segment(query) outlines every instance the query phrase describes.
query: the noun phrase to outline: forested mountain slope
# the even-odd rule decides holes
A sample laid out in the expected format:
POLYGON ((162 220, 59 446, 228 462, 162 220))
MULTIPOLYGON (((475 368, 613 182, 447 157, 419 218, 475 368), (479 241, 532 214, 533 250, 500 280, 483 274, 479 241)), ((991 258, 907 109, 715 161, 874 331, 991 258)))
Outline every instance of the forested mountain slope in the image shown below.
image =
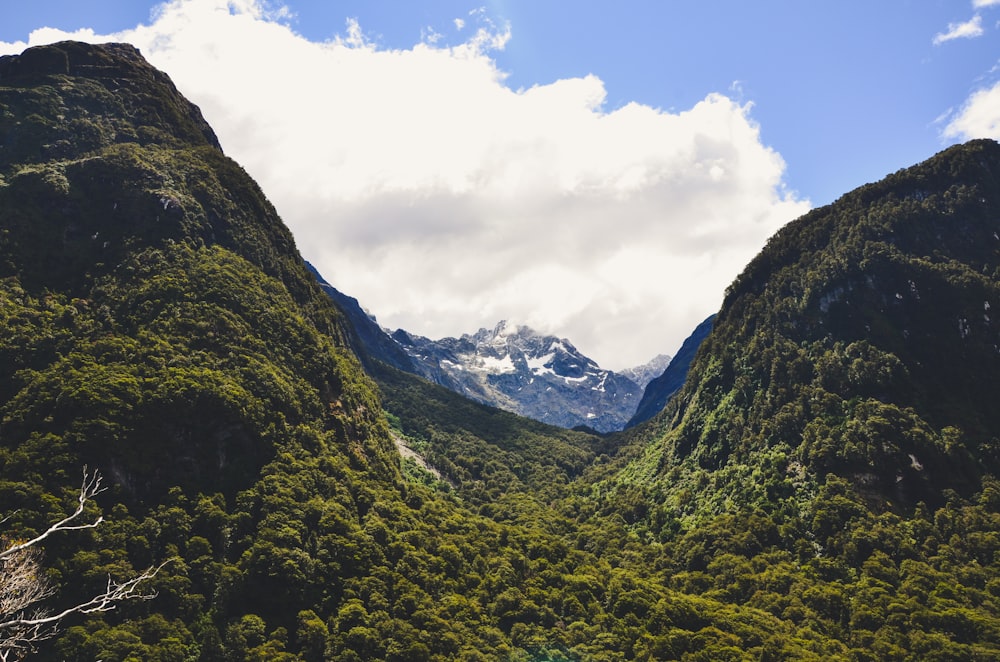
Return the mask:
POLYGON ((589 433, 551 426, 467 399, 442 386, 430 383, 414 375, 380 364, 372 373, 383 393, 383 404, 398 433, 404 436, 404 442, 438 473, 440 479, 454 487, 467 503, 482 506, 504 495, 514 493, 527 494, 547 502, 562 495, 568 484, 615 447, 608 441, 589 433))
MULTIPOLYGON (((60 590, 52 604, 93 594, 107 582, 169 559, 151 584, 158 597, 74 620, 34 660, 486 660, 995 659, 1000 653, 1000 491, 980 442, 995 421, 976 393, 956 412, 944 400, 925 412, 922 399, 945 388, 911 384, 905 400, 883 399, 889 423, 914 417, 914 452, 864 409, 899 377, 877 341, 842 350, 840 380, 818 383, 845 402, 839 415, 791 417, 807 441, 796 446, 793 431, 771 446, 758 442, 757 422, 730 380, 763 345, 731 349, 728 338, 751 338, 760 292, 778 291, 798 249, 765 253, 735 286, 677 404, 627 435, 606 438, 548 427, 475 404, 384 365, 374 365, 378 388, 350 349, 355 330, 313 280, 276 212, 246 173, 224 156, 199 112, 129 46, 62 43, 0 60, 0 366, 0 502, 7 539, 29 536, 74 506, 81 466, 99 469, 115 487, 95 500, 108 520, 97 528, 46 539, 44 560, 60 590), (927 506, 889 500, 897 492, 858 473, 859 451, 896 469, 894 445, 922 461, 941 441, 940 454, 959 474, 935 466, 928 480, 906 482, 906 495, 927 495, 927 506), (835 445, 813 443, 808 428, 822 423, 863 449, 841 459, 835 445), (403 446, 420 454, 440 477, 397 452, 403 446), (889 368, 867 377, 871 354, 889 368)), ((941 181, 924 187, 924 201, 950 202, 971 233, 997 218, 995 192, 973 175, 996 171, 995 144, 971 144, 938 161, 941 181)), ((784 379, 771 398, 812 406, 815 378, 799 363, 767 359, 784 379)), ((987 298, 993 285, 942 248, 943 271, 987 298)), ((783 332, 815 327, 815 318, 778 306, 783 332)), ((968 316, 958 339, 982 344, 968 316)), ((816 256, 837 232, 807 245, 816 256)), ((852 306, 874 330, 881 318, 852 306)), ((893 261, 875 276, 892 282, 893 261)), ((915 281, 922 298, 935 280, 915 281)), ((783 233, 775 248, 800 241, 783 233)))
POLYGON ((969 494, 978 489, 980 478, 999 469, 1000 410, 995 406, 1000 365, 1000 326, 991 308, 1000 301, 1000 146, 990 140, 953 147, 928 161, 861 188, 783 228, 730 287, 712 333, 706 339, 684 387, 664 415, 671 423, 660 458, 644 467, 652 476, 688 460, 708 472, 730 468, 762 454, 782 453, 787 459, 773 478, 784 481, 795 473, 820 483, 829 472, 844 477, 878 507, 911 507, 918 501, 940 504, 944 488, 969 494))
POLYGON ((712 330, 694 360, 685 385, 662 413, 621 437, 633 460, 601 484, 607 510, 617 510, 650 540, 660 540, 669 551, 667 586, 743 602, 828 635, 834 659, 992 659, 1000 654, 1000 485, 998 481, 1000 331, 992 311, 1000 297, 1000 145, 986 140, 953 147, 926 161, 850 193, 784 227, 730 287, 712 330))
POLYGON ((348 349, 348 324, 307 271, 286 228, 255 184, 222 153, 199 112, 129 46, 61 43, 0 60, 0 364, 0 502, 7 539, 29 536, 72 508, 82 465, 100 470, 115 487, 96 498, 107 519, 100 527, 46 540, 45 561, 60 588, 53 605, 95 593, 108 580, 169 559, 150 586, 158 597, 79 619, 33 658, 49 660, 338 660, 659 659, 721 648, 822 650, 822 641, 785 642, 786 627, 772 615, 667 589, 657 575, 657 548, 645 545, 620 518, 597 513, 583 487, 571 486, 600 450, 593 436, 552 429, 482 408, 420 402, 404 381, 386 402, 396 411, 392 430, 375 387, 348 349), (457 442, 493 458, 448 453, 447 484, 401 467, 393 435, 432 449, 457 442))

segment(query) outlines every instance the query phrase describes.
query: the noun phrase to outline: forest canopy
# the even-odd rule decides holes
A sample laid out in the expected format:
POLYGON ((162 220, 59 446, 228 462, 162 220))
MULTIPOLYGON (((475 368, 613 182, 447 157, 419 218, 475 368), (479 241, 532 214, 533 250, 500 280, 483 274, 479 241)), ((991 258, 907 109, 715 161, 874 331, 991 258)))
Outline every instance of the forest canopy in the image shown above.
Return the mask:
POLYGON ((74 506, 80 466, 97 467, 109 487, 92 499, 105 515, 102 526, 44 540, 46 574, 64 604, 80 604, 106 587, 107 577, 134 577, 160 566, 145 583, 156 599, 123 602, 113 611, 67 617, 61 635, 41 645, 39 660, 169 660, 985 660, 1000 657, 1000 503, 998 421, 993 399, 1000 340, 986 304, 997 306, 1000 145, 969 142, 849 195, 786 226, 733 284, 683 387, 660 415, 624 433, 604 437, 550 427, 476 404, 376 361, 361 363, 349 345, 349 324, 307 269, 273 207, 241 168, 223 155, 201 113, 129 46, 63 43, 0 60, 0 360, 0 474, 3 533, 9 540, 34 538, 74 506))

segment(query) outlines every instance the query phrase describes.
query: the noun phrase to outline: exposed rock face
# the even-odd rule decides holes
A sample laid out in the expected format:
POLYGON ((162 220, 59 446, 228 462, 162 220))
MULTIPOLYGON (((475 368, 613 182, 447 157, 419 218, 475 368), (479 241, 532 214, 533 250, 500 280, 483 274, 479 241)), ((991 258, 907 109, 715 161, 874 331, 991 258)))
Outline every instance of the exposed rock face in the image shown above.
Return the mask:
POLYGON ((420 375, 475 400, 503 408, 534 419, 568 428, 585 426, 603 433, 621 429, 634 410, 641 394, 640 386, 627 377, 601 368, 592 360, 581 354, 568 340, 539 334, 527 327, 500 322, 494 329, 481 329, 474 334, 434 341, 398 330, 392 336, 412 358, 420 375))
POLYGON ((652 380, 662 375, 672 361, 672 356, 665 354, 659 354, 644 365, 634 367, 618 371, 619 374, 630 379, 642 388, 645 389, 652 380))

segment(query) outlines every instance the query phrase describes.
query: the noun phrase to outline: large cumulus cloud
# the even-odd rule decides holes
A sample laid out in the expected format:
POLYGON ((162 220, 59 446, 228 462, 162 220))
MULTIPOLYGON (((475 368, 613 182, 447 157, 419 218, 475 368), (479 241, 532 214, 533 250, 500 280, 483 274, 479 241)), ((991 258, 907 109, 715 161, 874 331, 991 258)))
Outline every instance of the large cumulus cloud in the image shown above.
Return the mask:
MULTIPOLYGON (((434 337, 470 332, 504 318, 565 336, 606 367, 621 368, 676 349, 697 323, 717 308, 725 287, 779 226, 808 209, 808 204, 783 188, 784 162, 762 140, 749 106, 712 92, 690 109, 674 113, 634 103, 608 109, 603 82, 596 75, 539 83, 528 89, 510 90, 491 55, 511 39, 511 29, 454 23, 472 36, 455 46, 438 46, 440 35, 399 51, 368 42, 360 26, 349 22, 340 38, 317 44, 298 35, 286 23, 287 13, 252 0, 175 0, 162 6, 151 23, 117 35, 72 34, 89 41, 122 40, 135 43, 152 63, 168 72, 183 93, 200 105, 226 150, 258 180, 296 236, 299 248, 336 287, 358 298, 384 325, 434 337)), ((71 36, 50 30, 32 33, 31 44, 71 36)))
POLYGON ((1000 81, 989 87, 981 88, 972 93, 958 112, 951 116, 943 132, 944 138, 955 138, 965 140, 977 138, 991 138, 1000 141, 1000 81))

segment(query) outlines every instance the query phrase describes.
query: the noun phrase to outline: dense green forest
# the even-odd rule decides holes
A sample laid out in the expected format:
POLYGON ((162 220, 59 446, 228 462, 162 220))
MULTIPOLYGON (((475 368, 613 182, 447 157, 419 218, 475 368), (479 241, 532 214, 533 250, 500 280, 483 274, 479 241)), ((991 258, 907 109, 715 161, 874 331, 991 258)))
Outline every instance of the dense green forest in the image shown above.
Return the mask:
POLYGON ((81 466, 97 467, 114 486, 87 506, 107 519, 98 527, 45 540, 45 566, 59 589, 51 604, 73 603, 116 578, 168 561, 150 584, 158 597, 69 621, 35 658, 57 660, 990 660, 1000 658, 1000 418, 994 405, 1000 341, 988 307, 1000 304, 1000 146, 986 141, 959 146, 807 215, 782 230, 733 285, 684 387, 660 415, 625 433, 605 437, 554 428, 476 404, 366 357, 367 372, 351 348, 349 322, 317 285, 264 193, 223 152, 199 112, 129 46, 64 43, 0 59, 0 367, 0 507, 6 541, 30 536, 73 508, 81 466), (430 468, 398 451, 402 446, 418 454, 430 468))

